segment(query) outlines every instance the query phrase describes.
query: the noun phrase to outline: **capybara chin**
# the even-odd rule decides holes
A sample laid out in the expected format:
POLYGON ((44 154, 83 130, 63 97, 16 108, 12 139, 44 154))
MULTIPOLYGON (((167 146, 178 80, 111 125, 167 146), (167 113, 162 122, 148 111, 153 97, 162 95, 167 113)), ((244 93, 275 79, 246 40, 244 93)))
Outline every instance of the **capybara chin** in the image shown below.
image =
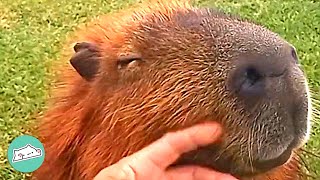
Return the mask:
POLYGON ((222 124, 224 132, 219 142, 185 154, 171 166, 177 166, 190 164, 204 166, 232 174, 241 179, 294 180, 299 179, 299 160, 295 154, 308 138, 311 106, 306 79, 298 63, 298 57, 294 47, 276 34, 256 24, 207 8, 195 8, 185 2, 169 2, 144 3, 139 7, 104 17, 94 21, 77 34, 74 47, 66 65, 62 69, 63 75, 53 100, 39 126, 39 135, 46 151, 46 157, 43 166, 33 174, 36 179, 75 179, 88 180, 93 178, 100 170, 137 151, 159 138, 167 132, 185 128, 204 121, 216 121, 222 124))

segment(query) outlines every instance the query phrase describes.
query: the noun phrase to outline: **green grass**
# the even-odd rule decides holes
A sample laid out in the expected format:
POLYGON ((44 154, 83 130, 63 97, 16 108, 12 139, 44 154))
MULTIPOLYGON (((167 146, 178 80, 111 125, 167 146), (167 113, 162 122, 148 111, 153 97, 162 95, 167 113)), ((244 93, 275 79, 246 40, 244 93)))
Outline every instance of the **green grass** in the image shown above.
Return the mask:
MULTIPOLYGON (((44 104, 50 82, 48 78, 50 74, 49 69, 50 63, 58 59, 60 50, 68 34, 73 31, 76 26, 96 16, 128 6, 134 2, 126 0, 55 0, 0 0, 0 7, 0 179, 24 179, 27 175, 15 172, 6 161, 6 151, 10 142, 16 137, 28 131, 25 127, 34 122, 36 115, 44 109, 44 104)), ((302 65, 306 72, 315 98, 320 99, 320 30, 320 2, 312 0, 286 0, 282 1, 272 0, 267 1, 259 0, 198 0, 197 4, 208 6, 217 6, 229 12, 235 13, 264 25, 279 34, 290 42, 297 48, 302 65)), ((319 154, 320 140, 320 123, 315 120, 311 139, 308 144, 309 150, 319 154)), ((309 158, 309 163, 320 176, 320 160, 315 158, 309 158)))

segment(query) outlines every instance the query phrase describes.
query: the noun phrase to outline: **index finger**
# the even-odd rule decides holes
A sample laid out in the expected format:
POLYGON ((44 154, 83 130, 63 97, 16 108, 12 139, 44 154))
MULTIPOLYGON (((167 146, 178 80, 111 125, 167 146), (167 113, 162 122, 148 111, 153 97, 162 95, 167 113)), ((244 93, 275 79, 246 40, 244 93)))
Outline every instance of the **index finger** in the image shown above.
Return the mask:
POLYGON ((147 164, 144 160, 149 160, 152 164, 161 169, 165 169, 171 164, 176 161, 181 154, 197 149, 198 147, 206 145, 212 143, 217 140, 221 133, 221 128, 217 123, 212 122, 208 123, 204 123, 196 125, 186 129, 175 132, 169 133, 163 137, 146 147, 134 154, 134 157, 132 167, 135 168, 143 167, 147 164), (142 161, 137 161, 138 158, 142 161))

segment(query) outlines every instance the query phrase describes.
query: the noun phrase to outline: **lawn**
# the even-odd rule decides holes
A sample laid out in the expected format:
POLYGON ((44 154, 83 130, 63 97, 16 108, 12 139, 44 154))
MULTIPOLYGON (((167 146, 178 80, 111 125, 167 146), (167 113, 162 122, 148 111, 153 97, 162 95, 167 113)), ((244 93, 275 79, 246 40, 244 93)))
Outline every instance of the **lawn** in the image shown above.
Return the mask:
MULTIPOLYGON (((9 144, 15 137, 28 132, 28 127, 34 122, 36 115, 44 110, 44 104, 50 84, 49 80, 52 74, 49 70, 50 63, 59 59, 60 50, 68 34, 72 32, 77 25, 88 21, 95 16, 126 7, 136 1, 129 0, 18 0, 0 0, 0 7, 0 131, 0 179, 24 179, 28 175, 15 172, 6 161, 6 152, 9 144)), ((308 77, 315 101, 314 106, 317 111, 314 115, 312 137, 307 146, 309 151, 320 154, 320 125, 319 121, 320 101, 320 10, 320 1, 310 0, 238 0, 199 0, 195 3, 204 6, 216 6, 226 11, 238 14, 245 18, 251 19, 280 34, 297 48, 301 63, 308 77)), ((320 175, 320 158, 307 157, 308 163, 317 175, 320 175)))

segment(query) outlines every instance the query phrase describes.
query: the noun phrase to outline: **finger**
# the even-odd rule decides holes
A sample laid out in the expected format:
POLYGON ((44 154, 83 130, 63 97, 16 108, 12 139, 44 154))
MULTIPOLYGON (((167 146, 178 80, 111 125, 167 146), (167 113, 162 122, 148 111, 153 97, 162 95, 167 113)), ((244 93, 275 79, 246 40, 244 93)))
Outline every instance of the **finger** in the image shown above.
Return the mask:
POLYGON ((130 166, 122 164, 117 163, 115 164, 110 166, 100 171, 94 178, 94 180, 135 180, 136 175, 135 172, 130 169, 130 166))
POLYGON ((103 170, 96 176, 95 180, 101 180, 98 178, 113 179, 127 179, 125 180, 134 179, 140 179, 153 177, 155 179, 162 179, 160 178, 163 174, 163 171, 179 157, 182 153, 190 151, 196 149, 197 147, 205 145, 213 142, 217 139, 220 134, 221 130, 220 126, 216 123, 204 123, 176 132, 168 134, 156 141, 150 145, 128 157, 124 158, 117 163, 103 170))
POLYGON ((230 175, 226 174, 225 174, 212 170, 209 169, 196 166, 188 166, 186 167, 176 168, 168 170, 166 173, 166 175, 167 179, 172 180, 180 179, 187 180, 238 180, 230 175))
POLYGON ((163 137, 138 152, 134 154, 134 158, 133 159, 134 163, 133 167, 138 168, 146 164, 145 160, 149 160, 152 164, 161 169, 165 169, 176 160, 182 154, 188 152, 197 148, 214 142, 219 136, 221 132, 220 126, 216 123, 210 122, 212 123, 207 123, 199 124, 189 128, 172 133, 169 133, 163 137))

